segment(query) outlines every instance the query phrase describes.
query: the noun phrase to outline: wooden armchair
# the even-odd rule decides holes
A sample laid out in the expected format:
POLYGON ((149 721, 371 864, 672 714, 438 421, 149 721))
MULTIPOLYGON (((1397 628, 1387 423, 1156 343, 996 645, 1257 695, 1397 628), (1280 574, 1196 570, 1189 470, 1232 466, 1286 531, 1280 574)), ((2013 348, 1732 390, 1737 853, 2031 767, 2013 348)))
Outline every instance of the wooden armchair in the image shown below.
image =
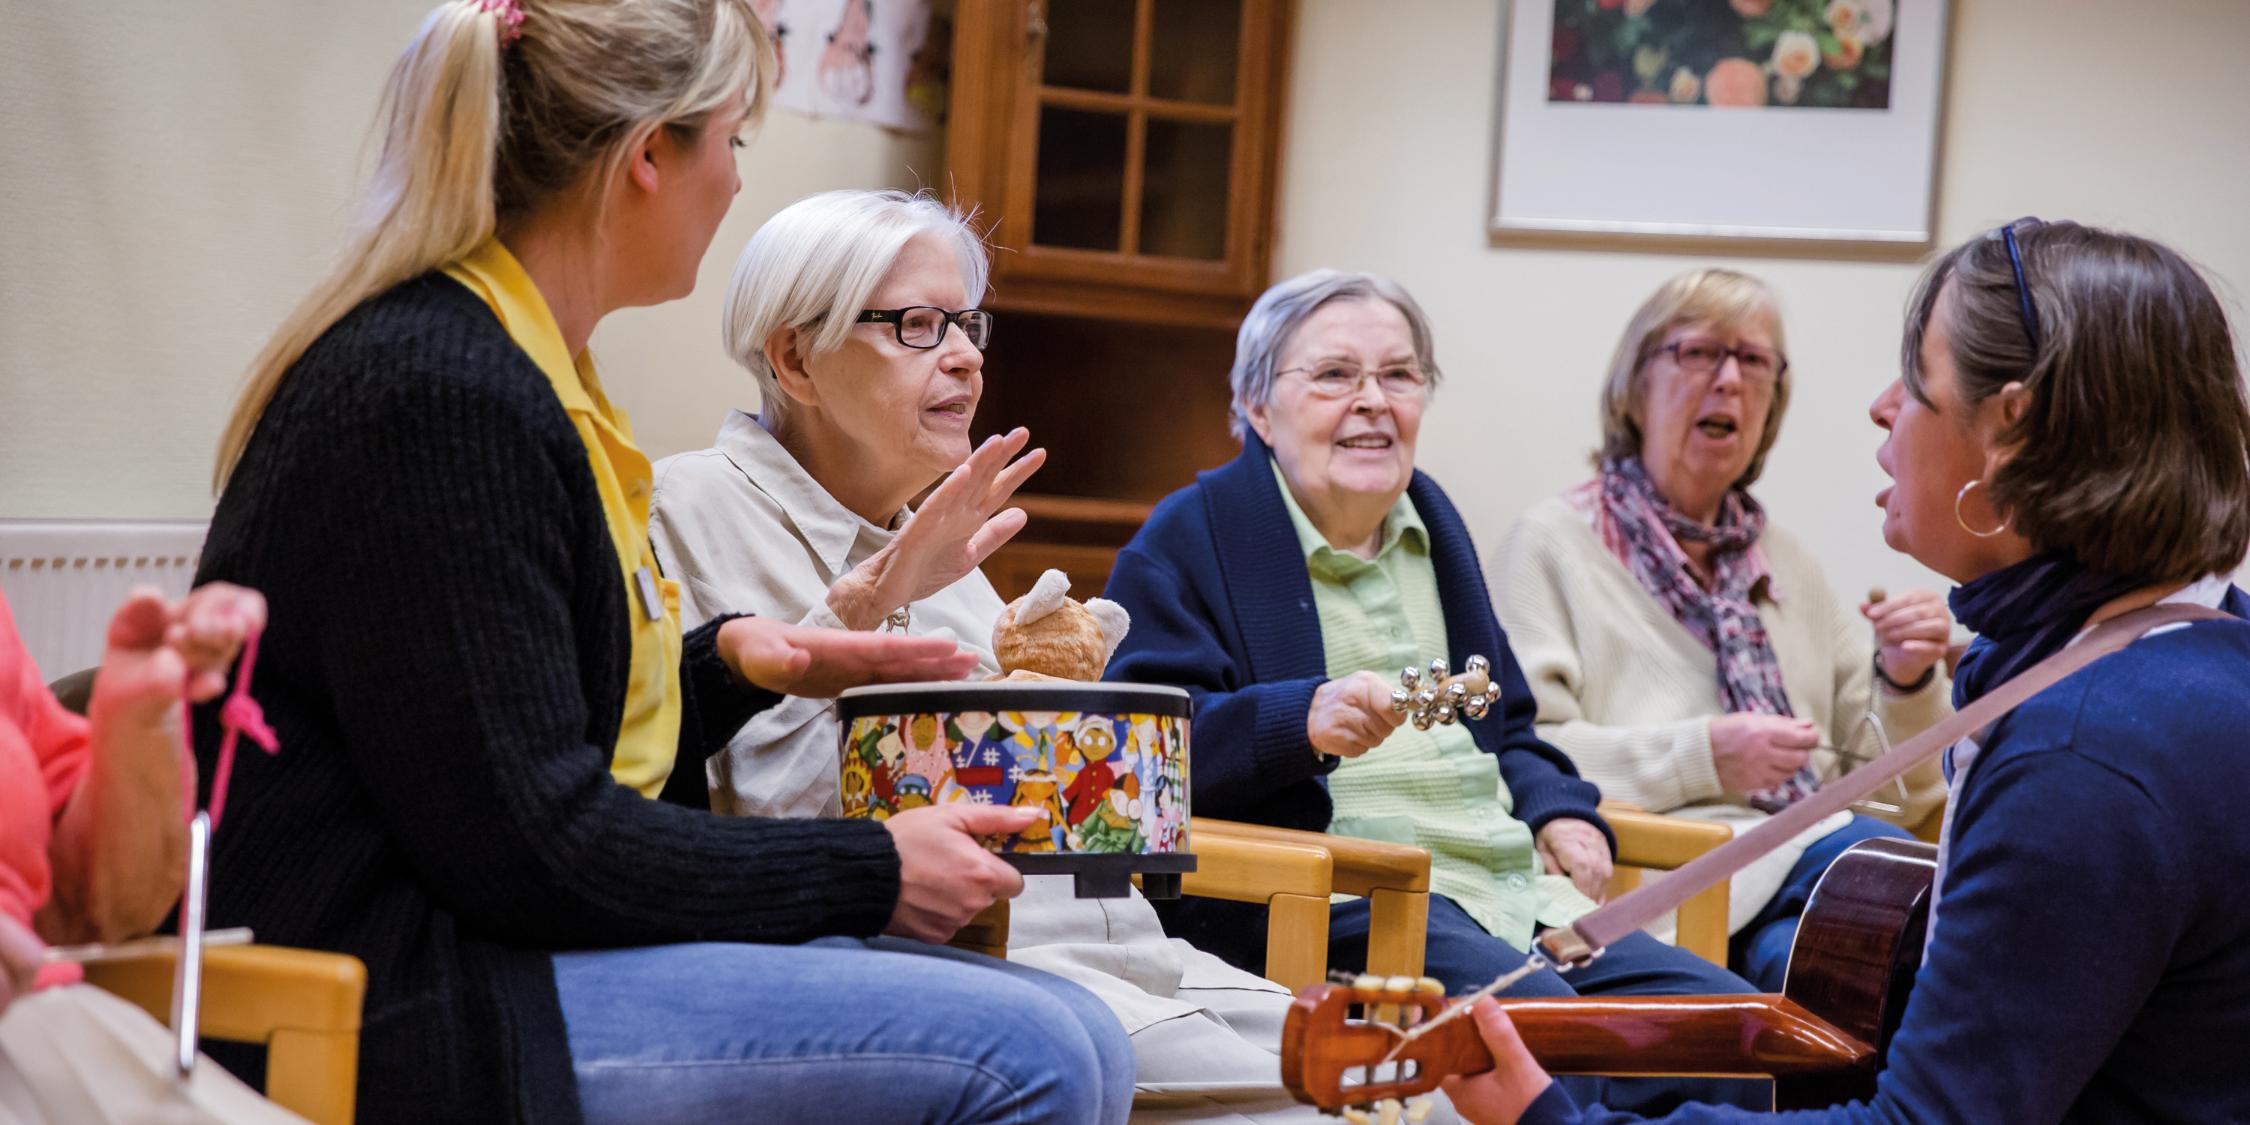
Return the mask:
MULTIPOLYGON (((339 954, 255 945, 205 949, 201 1032, 211 1038, 263 1044, 268 1052, 265 1092, 269 1100, 320 1125, 347 1125, 353 1118, 365 967, 356 958, 339 954)), ((169 1017, 175 958, 170 954, 86 966, 86 979, 166 1021, 169 1017)))
MULTIPOLYGON (((1422 971, 1428 912, 1429 857, 1421 848, 1337 836, 1194 817, 1189 828, 1198 870, 1182 876, 1182 894, 1267 906, 1268 928, 1265 976, 1294 992, 1326 979, 1331 895, 1339 893, 1369 898, 1371 911, 1368 972, 1417 977, 1422 971)), ((1003 901, 977 916, 949 944, 1000 958, 1007 952, 1008 904, 1003 901)))
MULTIPOLYGON (((1412 846, 1199 817, 1191 819, 1191 837, 1199 857, 1211 844, 1320 849, 1329 855, 1332 892, 1368 898, 1370 918, 1367 972, 1388 976, 1421 976, 1427 931, 1430 861, 1427 851, 1412 846)), ((1308 907, 1290 917, 1297 929, 1286 931, 1279 913, 1269 921, 1267 977, 1294 990, 1325 979, 1329 915, 1327 894, 1321 894, 1317 911, 1308 907)), ((1242 901, 1268 901, 1262 897, 1246 897, 1196 890, 1191 878, 1182 884, 1186 892, 1242 901)))
MULTIPOLYGON (((1644 870, 1672 871, 1733 838, 1733 830, 1727 825, 1648 813, 1623 802, 1603 802, 1598 810, 1615 832, 1619 849, 1609 890, 1612 898, 1638 887, 1644 870)), ((1723 968, 1728 962, 1729 881, 1721 881, 1688 900, 1677 910, 1675 944, 1723 968)))

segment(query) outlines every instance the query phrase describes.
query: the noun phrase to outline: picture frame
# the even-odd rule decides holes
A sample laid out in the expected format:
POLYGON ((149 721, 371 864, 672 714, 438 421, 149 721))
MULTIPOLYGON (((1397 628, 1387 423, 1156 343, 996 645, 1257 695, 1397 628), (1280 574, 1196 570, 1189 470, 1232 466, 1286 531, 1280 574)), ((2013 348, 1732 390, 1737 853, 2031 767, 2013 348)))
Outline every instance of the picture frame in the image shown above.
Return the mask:
POLYGON ((1949 0, 1512 0, 1504 5, 1488 228, 1494 243, 1599 241, 1732 243, 1762 251, 1911 257, 1934 245, 1936 189, 1949 21, 1949 0))

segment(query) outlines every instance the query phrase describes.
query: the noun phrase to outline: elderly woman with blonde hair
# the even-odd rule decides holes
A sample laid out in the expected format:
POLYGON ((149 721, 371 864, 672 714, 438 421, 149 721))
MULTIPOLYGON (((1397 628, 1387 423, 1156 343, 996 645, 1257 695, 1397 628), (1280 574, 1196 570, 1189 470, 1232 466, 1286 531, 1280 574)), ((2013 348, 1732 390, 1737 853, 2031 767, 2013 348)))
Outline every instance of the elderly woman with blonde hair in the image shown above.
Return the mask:
MULTIPOLYGON (((1603 441, 1596 478, 1528 510, 1510 530, 1495 567, 1497 598, 1538 706, 1538 729, 1610 797, 1653 811, 1748 827, 1879 752, 1883 735, 1895 740, 1917 733, 1946 713, 1946 686, 1938 668, 1952 625, 1942 600, 1919 589, 1853 608, 1835 597, 1812 554, 1775 526, 1750 492, 1776 439, 1789 398, 1789 370, 1778 303, 1765 283, 1733 271, 1705 268, 1671 278, 1639 308, 1619 343, 1602 396, 1603 441)), ((1733 878, 1730 920, 1733 968, 1768 990, 1780 989, 1801 908, 1828 862, 1860 839, 1905 833, 1943 801, 1942 781, 1934 762, 1890 792, 1884 819, 1840 812, 1733 878)))
MULTIPOLYGON (((1010 495, 1045 460, 1021 428, 974 444, 970 435, 984 383, 983 354, 995 317, 974 305, 985 293, 987 250, 965 217, 935 199, 892 191, 842 190, 812 196, 783 209, 755 234, 735 266, 723 332, 729 353, 757 379, 761 409, 729 415, 714 447, 669 458, 657 466, 651 534, 666 571, 683 582, 683 617, 690 623, 741 611, 834 630, 882 630, 952 639, 977 656, 979 676, 998 673, 991 636, 1005 605, 977 566, 1025 523, 1010 495)), ((1164 1089, 1184 1117, 1305 1115, 1279 1086, 1278 1043, 1287 990, 1167 936, 1146 899, 1077 900, 1067 876, 1030 876, 1011 914, 1009 962, 1058 974, 1098 995, 1132 1038, 1131 1064, 1142 1087, 1164 1089)), ((838 720, 822 700, 786 700, 755 717, 694 776, 721 812, 779 818, 839 814, 838 720)))

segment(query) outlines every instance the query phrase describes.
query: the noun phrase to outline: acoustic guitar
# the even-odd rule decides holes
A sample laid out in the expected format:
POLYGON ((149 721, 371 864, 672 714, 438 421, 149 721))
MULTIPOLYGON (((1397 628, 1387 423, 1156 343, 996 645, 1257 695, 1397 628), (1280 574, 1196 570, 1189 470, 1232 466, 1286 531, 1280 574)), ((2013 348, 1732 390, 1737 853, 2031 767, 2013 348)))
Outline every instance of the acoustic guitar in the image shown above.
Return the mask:
MULTIPOLYGON (((1880 839, 1858 843, 1841 855, 1821 878, 1801 917, 1782 994, 1501 1000, 1534 1057, 1550 1072, 1623 1076, 1772 1077, 1776 1109, 1814 1108, 1872 1096, 1890 1039, 1900 1024, 1921 958, 1937 861, 1935 846, 1915 841, 1880 839)), ((1493 1063, 1471 1019, 1456 1018, 1402 1044, 1403 1036, 1453 1005, 1432 981, 1361 978, 1349 984, 1321 984, 1302 990, 1286 1016, 1282 1045, 1283 1082, 1298 1099, 1334 1112, 1385 1103, 1394 1117, 1401 1101, 1434 1091, 1445 1077, 1488 1070, 1493 1063)))

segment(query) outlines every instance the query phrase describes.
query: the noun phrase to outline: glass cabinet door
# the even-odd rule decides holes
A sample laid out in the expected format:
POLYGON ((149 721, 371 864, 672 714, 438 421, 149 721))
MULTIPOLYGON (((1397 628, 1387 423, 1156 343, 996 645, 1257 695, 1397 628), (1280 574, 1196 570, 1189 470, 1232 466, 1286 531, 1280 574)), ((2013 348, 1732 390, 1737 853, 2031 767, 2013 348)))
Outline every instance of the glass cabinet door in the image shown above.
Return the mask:
POLYGON ((1040 77, 1031 100, 1036 116, 1029 240, 1033 246, 1143 258, 1218 263, 1230 257, 1233 177, 1241 114, 1240 63, 1245 0, 1042 0, 1033 15, 1040 77))

